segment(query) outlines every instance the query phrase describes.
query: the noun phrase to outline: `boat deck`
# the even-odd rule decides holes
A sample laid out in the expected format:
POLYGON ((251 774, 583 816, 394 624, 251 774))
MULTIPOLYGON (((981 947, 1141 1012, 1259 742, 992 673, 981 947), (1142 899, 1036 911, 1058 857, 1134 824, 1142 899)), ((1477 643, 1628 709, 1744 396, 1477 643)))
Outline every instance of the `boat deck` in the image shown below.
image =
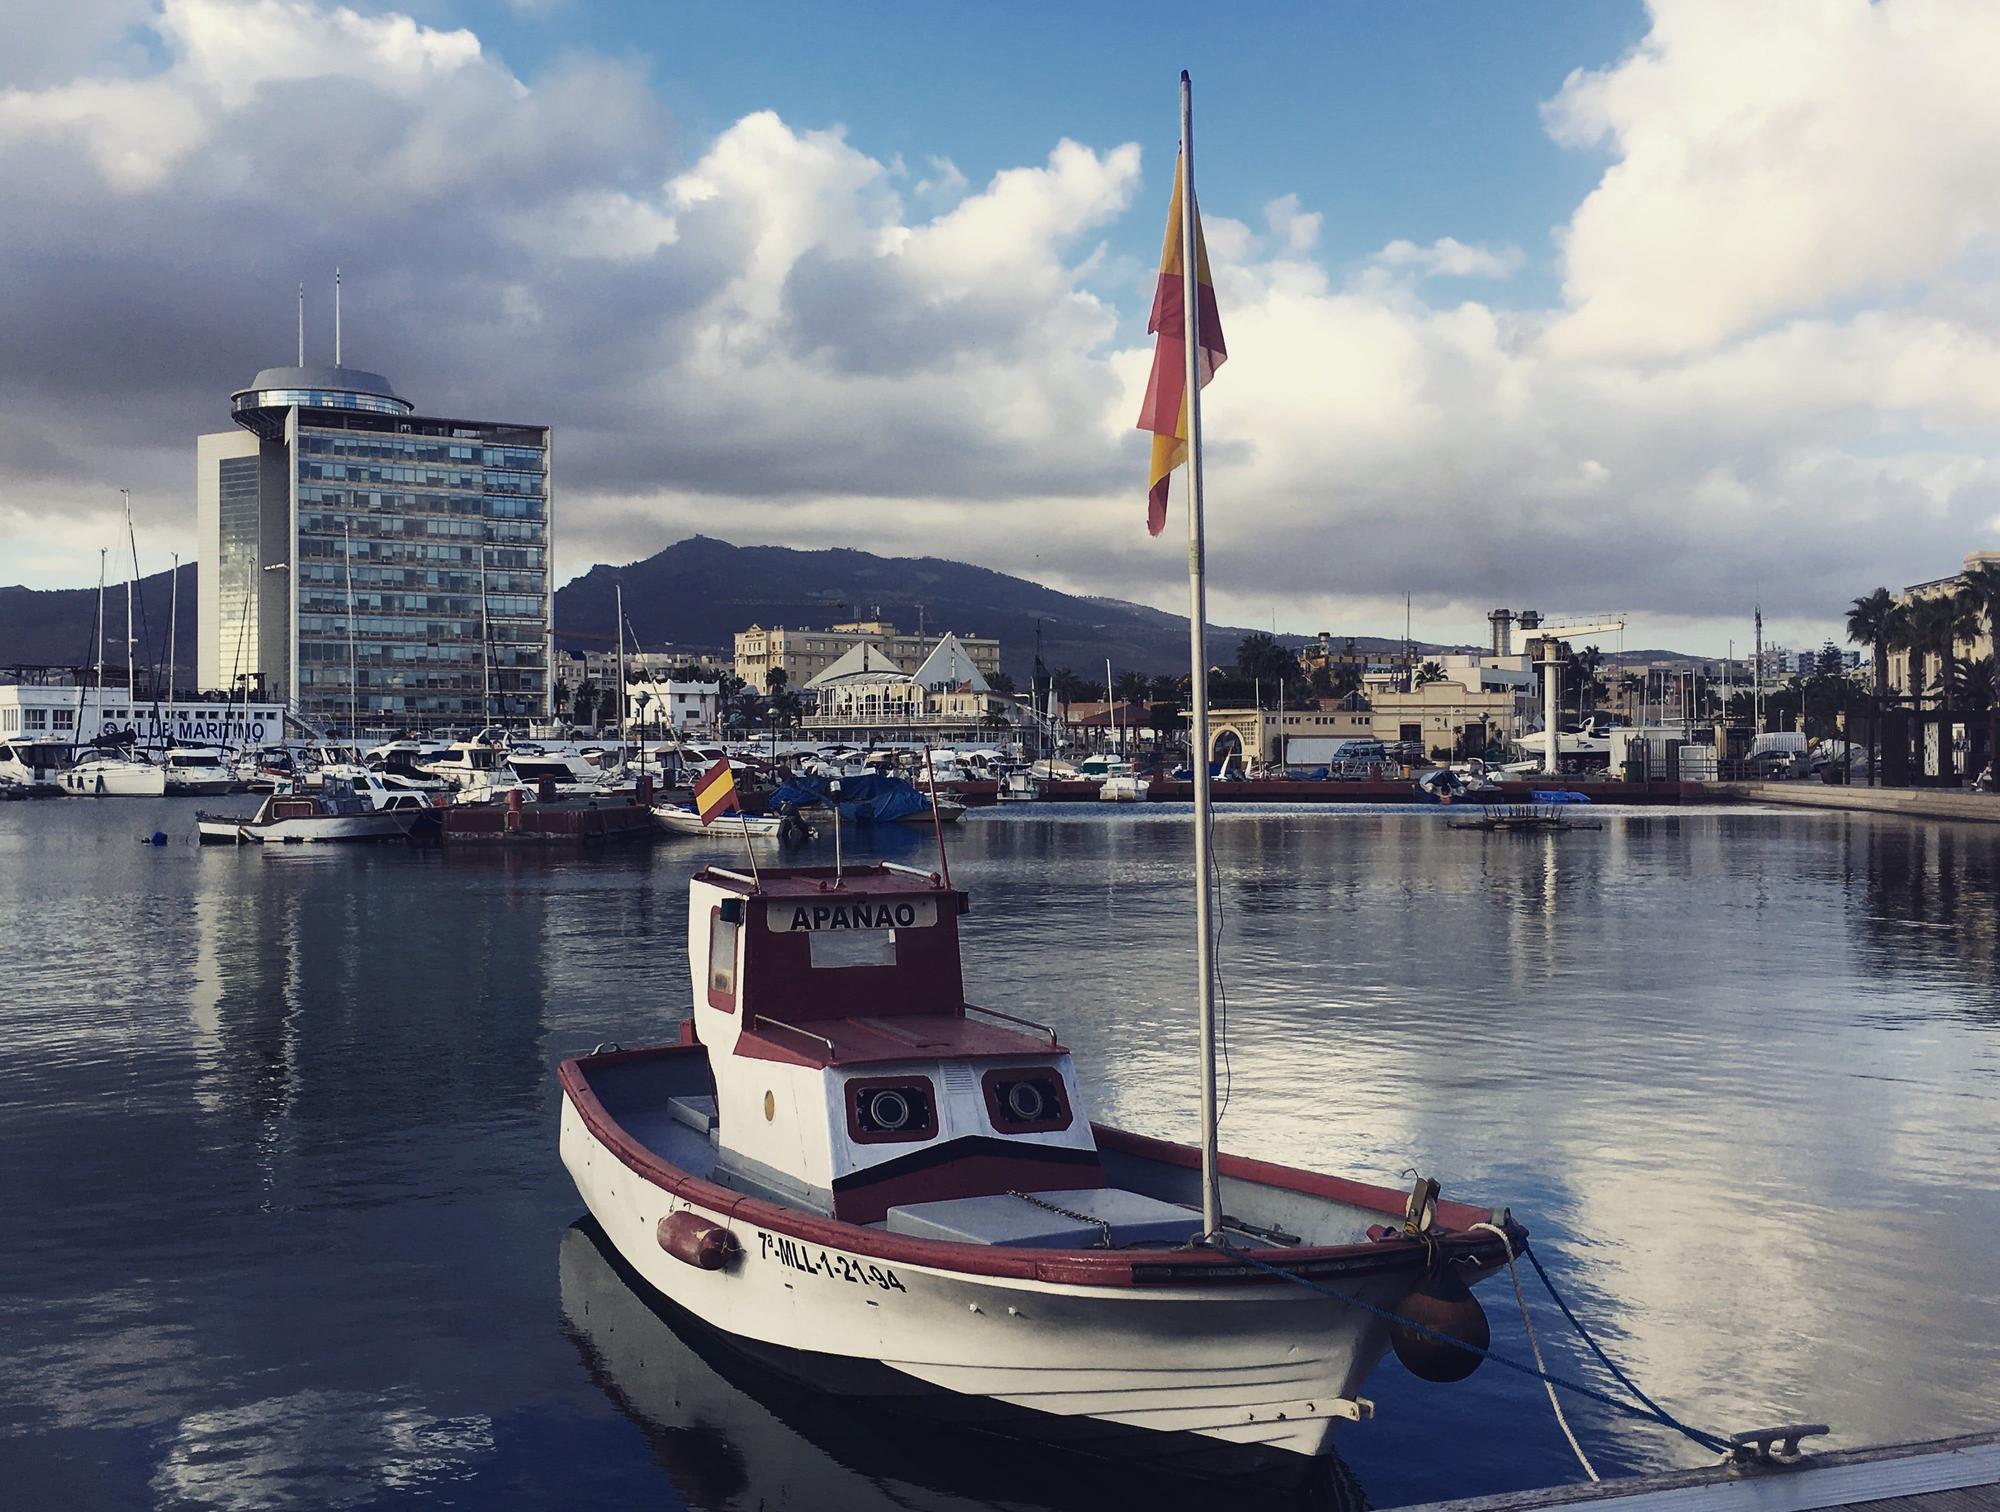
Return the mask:
POLYGON ((1815 1454, 1793 1466, 1741 1470, 1722 1466, 1424 1504, 1404 1512, 1536 1512, 1540 1509, 1611 1504, 1613 1512, 1818 1512, 1865 1507, 1871 1512, 2000 1512, 2000 1432, 1992 1431, 1953 1438, 1815 1454))

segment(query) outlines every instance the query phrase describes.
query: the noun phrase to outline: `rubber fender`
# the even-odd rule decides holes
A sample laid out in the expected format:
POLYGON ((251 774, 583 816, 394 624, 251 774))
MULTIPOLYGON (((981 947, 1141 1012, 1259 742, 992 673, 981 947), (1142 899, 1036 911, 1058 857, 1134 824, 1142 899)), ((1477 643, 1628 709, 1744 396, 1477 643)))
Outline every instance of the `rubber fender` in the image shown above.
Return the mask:
MULTIPOLYGON (((1403 1319, 1483 1351, 1490 1346, 1490 1327, 1483 1308, 1451 1266, 1444 1266, 1419 1280, 1395 1310, 1403 1319)), ((1397 1357, 1417 1378, 1436 1383, 1456 1382, 1469 1376, 1480 1364, 1483 1356, 1396 1325, 1391 1325, 1391 1341, 1397 1357)))
POLYGON ((656 1232, 659 1245, 673 1258, 702 1270, 719 1270, 726 1266, 740 1254, 740 1246, 732 1232, 691 1210, 683 1209, 660 1218, 656 1232))

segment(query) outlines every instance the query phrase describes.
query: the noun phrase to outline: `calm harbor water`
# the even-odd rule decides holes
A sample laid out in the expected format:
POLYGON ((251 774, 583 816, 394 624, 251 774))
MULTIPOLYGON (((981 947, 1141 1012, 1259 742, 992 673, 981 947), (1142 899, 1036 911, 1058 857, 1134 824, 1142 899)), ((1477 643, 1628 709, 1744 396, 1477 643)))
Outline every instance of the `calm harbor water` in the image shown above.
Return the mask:
MULTIPOLYGON (((598 1248, 556 1154, 556 1061, 600 1042, 662 1039, 686 1009, 685 875, 728 847, 695 840, 591 859, 392 850, 204 850, 186 843, 191 803, 74 800, 0 806, 0 1212, 0 1482, 13 1505, 275 1507, 638 1505, 687 1509, 1107 1507, 1107 1481, 1032 1454, 779 1389, 651 1309, 598 1248)), ((1399 1185, 1414 1166, 1466 1201, 1511 1205, 1585 1317, 1652 1395, 1683 1417, 1722 1430, 1806 1417, 1833 1422, 1844 1445, 1990 1427, 2000 1360, 2000 837, 1983 830, 1829 814, 1627 812, 1562 837, 1452 832, 1443 812, 1227 812, 1218 821, 1230 1054, 1227 1148, 1399 1185)), ((1195 1126, 1186 815, 1049 810, 973 814, 953 838, 953 880, 973 891, 966 974, 978 1001, 1061 1024, 1104 1120, 1182 1138, 1195 1126)), ((1564 1481, 1577 1475, 1534 1382, 1489 1367, 1459 1387, 1425 1386, 1388 1361, 1369 1384, 1379 1412, 1342 1439, 1353 1481, 1376 1506, 1564 1481)), ((1571 1419, 1605 1473, 1702 1461, 1701 1450, 1577 1401, 1571 1419)), ((1498 1349, 1527 1356, 1504 1276, 1482 1287, 1498 1349)), ((1535 1304, 1553 1368, 1588 1376, 1580 1348, 1535 1304)), ((925 859, 927 835, 890 838, 899 859, 925 859)))

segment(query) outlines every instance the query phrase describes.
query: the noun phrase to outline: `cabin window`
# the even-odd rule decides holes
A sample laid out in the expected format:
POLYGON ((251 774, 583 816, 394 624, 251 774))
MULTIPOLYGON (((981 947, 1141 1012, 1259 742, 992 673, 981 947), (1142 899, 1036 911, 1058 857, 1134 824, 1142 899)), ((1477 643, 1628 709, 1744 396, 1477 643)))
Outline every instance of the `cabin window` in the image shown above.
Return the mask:
POLYGON ((861 966, 892 966, 896 965, 895 932, 892 928, 854 931, 815 931, 809 935, 811 966, 816 969, 861 966))
POLYGON ((719 910, 712 912, 708 967, 708 998, 711 1006, 732 1011, 735 1005, 738 941, 740 926, 737 922, 724 919, 719 910))

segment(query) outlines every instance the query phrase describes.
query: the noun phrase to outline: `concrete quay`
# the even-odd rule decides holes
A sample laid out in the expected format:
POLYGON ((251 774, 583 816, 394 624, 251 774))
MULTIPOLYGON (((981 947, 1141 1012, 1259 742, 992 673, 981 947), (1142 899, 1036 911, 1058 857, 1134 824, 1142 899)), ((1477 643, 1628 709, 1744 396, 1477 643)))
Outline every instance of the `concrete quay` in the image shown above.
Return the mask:
POLYGON ((1801 782, 1734 782, 1705 784, 1706 796, 1716 800, 1893 814, 1910 817, 2000 824, 2000 795, 1939 788, 1877 788, 1801 782))

